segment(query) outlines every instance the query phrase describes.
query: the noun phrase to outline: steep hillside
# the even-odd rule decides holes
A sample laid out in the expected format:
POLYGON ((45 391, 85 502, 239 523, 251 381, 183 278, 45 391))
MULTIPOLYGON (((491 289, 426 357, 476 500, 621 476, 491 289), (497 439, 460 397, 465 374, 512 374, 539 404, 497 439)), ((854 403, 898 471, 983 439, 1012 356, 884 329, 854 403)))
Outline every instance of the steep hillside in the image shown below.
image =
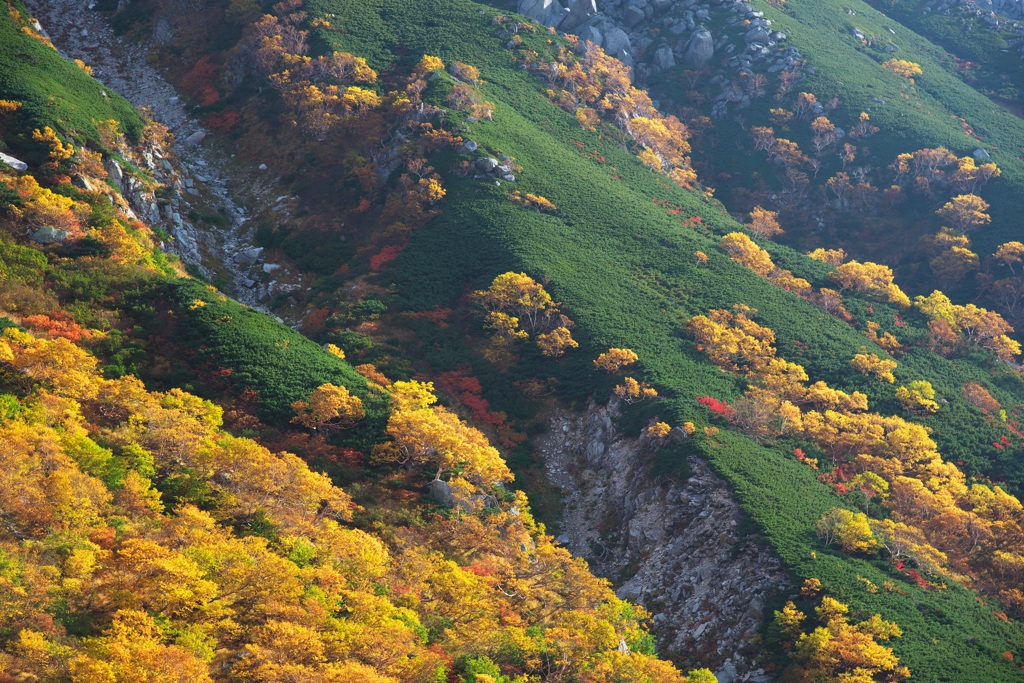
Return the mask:
MULTIPOLYGON (((476 435, 418 451, 400 426, 411 408, 457 422, 446 409, 429 409, 413 383, 394 387, 390 418, 376 387, 391 379, 434 378, 452 407, 487 430, 531 492, 550 495, 528 436, 541 430, 551 406, 622 401, 619 432, 637 436, 636 453, 652 476, 685 481, 691 457, 707 463, 727 483, 750 521, 729 545, 764 539, 802 592, 776 594, 751 665, 792 676, 848 674, 895 681, 907 673, 880 649, 861 661, 836 644, 903 635, 889 644, 916 681, 1019 681, 1024 540, 1022 441, 1018 423, 1024 403, 1018 351, 1001 316, 935 296, 912 303, 884 269, 823 252, 813 258, 763 239, 737 222, 700 182, 714 185, 725 169, 733 196, 756 168, 770 187, 785 176, 756 161, 742 167, 731 157, 755 159, 746 129, 768 107, 714 123, 716 137, 738 143, 708 178, 691 176, 686 126, 661 114, 603 53, 470 0, 292 0, 260 12, 248 4, 170 9, 145 4, 117 20, 130 31, 159 26, 172 43, 162 55, 206 116, 253 161, 273 144, 273 169, 300 197, 297 212, 260 216, 262 246, 309 274, 312 286, 280 303, 314 341, 336 345, 335 355, 191 282, 175 281, 139 293, 133 338, 153 340, 138 370, 162 389, 183 384, 228 402, 232 429, 298 450, 354 487, 367 512, 356 520, 392 542, 431 523, 415 508, 370 505, 377 495, 415 498, 436 466, 435 496, 481 506, 480 522, 501 524, 519 503, 486 483, 508 477, 476 435), (364 425, 327 442, 287 432, 294 403, 324 382, 338 382, 366 405, 364 425), (816 607, 819 640, 800 639, 802 613, 816 607), (593 361, 610 348, 636 352, 621 368, 593 361), (393 441, 368 453, 383 423, 393 441), (394 471, 387 461, 422 466, 394 471), (354 370, 336 354, 361 361, 354 370)), ((1011 149, 1021 123, 957 78, 935 46, 899 27, 900 56, 921 65, 914 81, 881 68, 889 20, 866 5, 789 0, 784 9, 764 9, 811 64, 797 85, 827 102, 842 87, 835 120, 850 125, 870 106, 870 162, 884 166, 901 151, 941 145, 967 155, 982 137, 1002 172, 982 193, 992 202, 992 245, 1005 240, 1023 179, 1011 149)), ((497 644, 464 640, 453 615, 427 625, 424 645, 467 657, 485 653, 507 673, 557 677, 543 638, 582 627, 548 621, 542 607, 524 629, 502 622, 497 644)), ((523 580, 524 566, 484 566, 462 545, 473 533, 430 536, 467 582, 480 575, 510 601, 522 597, 498 576, 523 580)), ((601 680, 618 666, 604 640, 575 662, 577 681, 601 680)), ((694 666, 708 643, 688 642, 662 617, 655 632, 679 662, 694 666)), ((843 211, 839 225, 860 225, 864 241, 898 223, 892 216, 869 224, 843 211)), ((612 630, 631 651, 646 652, 632 614, 612 630)), ((710 171, 715 148, 693 135, 699 170, 710 171)), ((908 210, 932 220, 937 196, 910 199, 908 210)), ((669 68, 651 83, 664 90, 673 75, 669 68)), ((511 547, 500 545, 483 559, 493 563, 511 547)), ((619 605, 605 592, 586 604, 619 605)), ((630 586, 632 563, 613 578, 630 586)))
MULTIPOLYGON (((128 123, 69 95, 61 114, 39 129, 27 100, 2 100, 3 140, 31 163, 6 155, 0 168, 0 578, 0 681, 289 680, 371 683, 574 679, 608 683, 624 673, 633 679, 686 683, 676 667, 655 657, 643 610, 619 599, 532 520, 526 496, 502 488, 513 476, 483 435, 436 402, 431 383, 392 382, 366 363, 355 369, 336 345, 320 346, 274 319, 230 300, 214 287, 185 277, 177 260, 160 249, 167 236, 136 218, 121 189, 164 199, 179 182, 179 161, 166 144, 164 130, 116 101, 128 123), (98 139, 72 124, 102 114, 98 139), (126 130, 132 121, 141 124, 133 141, 126 130), (337 474, 335 482, 310 464, 337 474)), ((24 52, 0 53, 0 74, 18 71, 38 84, 67 73, 67 65, 18 7, 0 18, 0 33, 24 44, 24 52)), ((102 88, 80 70, 82 89, 102 88)), ((689 680, 708 681, 707 670, 695 672, 689 680)))

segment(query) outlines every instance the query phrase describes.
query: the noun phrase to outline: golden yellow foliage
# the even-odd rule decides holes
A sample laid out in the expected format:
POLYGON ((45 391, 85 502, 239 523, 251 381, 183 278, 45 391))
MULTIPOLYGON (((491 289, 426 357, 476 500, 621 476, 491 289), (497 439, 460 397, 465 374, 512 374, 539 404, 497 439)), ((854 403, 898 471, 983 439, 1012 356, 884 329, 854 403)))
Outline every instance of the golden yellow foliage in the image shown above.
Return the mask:
POLYGON ((630 349, 622 348, 610 348, 607 352, 603 353, 596 359, 593 362, 596 367, 610 374, 618 373, 620 370, 633 364, 638 360, 637 354, 630 349))
POLYGON ((855 355, 851 361, 851 367, 862 375, 873 374, 878 380, 887 382, 891 384, 895 382, 895 377, 892 371, 896 369, 897 365, 895 361, 880 358, 875 354, 870 354, 863 352, 855 355))
POLYGON ((296 415, 291 421, 313 430, 328 433, 335 430, 348 428, 365 416, 361 399, 357 396, 351 395, 346 387, 329 384, 324 384, 317 388, 304 400, 297 401, 291 405, 296 415))
POLYGON ((882 67, 904 78, 913 80, 913 77, 922 75, 923 72, 919 64, 907 60, 891 59, 883 63, 882 67))

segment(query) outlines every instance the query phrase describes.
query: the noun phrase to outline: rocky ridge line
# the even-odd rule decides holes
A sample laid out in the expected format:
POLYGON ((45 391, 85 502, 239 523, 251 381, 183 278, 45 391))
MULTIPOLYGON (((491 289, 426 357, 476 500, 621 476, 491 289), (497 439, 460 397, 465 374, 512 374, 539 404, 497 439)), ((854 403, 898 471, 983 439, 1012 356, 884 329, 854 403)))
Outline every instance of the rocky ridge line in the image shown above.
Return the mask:
POLYGON ((559 411, 550 419, 548 432, 537 441, 551 482, 562 488, 564 509, 559 540, 575 555, 585 558, 596 574, 623 581, 618 591, 620 597, 633 600, 654 613, 653 621, 661 655, 716 668, 719 683, 763 683, 774 678, 756 665, 758 635, 765 618, 765 606, 769 597, 792 586, 781 561, 761 538, 741 534, 745 516, 725 482, 700 459, 690 458, 687 480, 651 476, 647 447, 641 439, 624 437, 616 432, 617 405, 591 406, 584 412, 559 411))

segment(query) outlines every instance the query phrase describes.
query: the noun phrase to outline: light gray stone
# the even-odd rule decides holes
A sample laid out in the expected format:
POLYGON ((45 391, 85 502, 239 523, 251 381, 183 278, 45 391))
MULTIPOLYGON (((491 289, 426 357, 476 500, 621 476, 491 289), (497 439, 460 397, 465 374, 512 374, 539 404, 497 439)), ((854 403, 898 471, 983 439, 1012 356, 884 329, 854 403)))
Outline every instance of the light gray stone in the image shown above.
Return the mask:
POLYGON ((571 33, 583 23, 598 13, 596 4, 596 0, 576 0, 571 6, 568 13, 562 22, 559 28, 563 31, 571 33))
POLYGON ((606 53, 616 55, 622 50, 629 50, 631 47, 628 34, 620 28, 613 28, 605 33, 604 42, 604 49, 606 53))
POLYGON ((20 172, 28 171, 28 165, 24 162, 12 156, 0 152, 0 162, 20 172))
POLYGON ((489 173, 494 171, 499 165, 498 160, 490 157, 478 159, 474 164, 475 168, 482 173, 489 173))
POLYGON ((711 32, 703 27, 693 35, 683 59, 684 64, 687 68, 698 70, 704 67, 714 55, 714 41, 711 32))
POLYGON ((207 135, 205 131, 200 130, 195 132, 190 135, 184 140, 184 144, 191 146, 198 145, 204 141, 207 135))
POLYGON ((635 27, 646 19, 644 10, 636 6, 629 6, 623 14, 622 22, 626 27, 631 28, 635 27))
POLYGON ((655 52, 654 59, 654 65, 659 70, 666 70, 676 66, 674 55, 672 49, 668 46, 662 46, 655 52))

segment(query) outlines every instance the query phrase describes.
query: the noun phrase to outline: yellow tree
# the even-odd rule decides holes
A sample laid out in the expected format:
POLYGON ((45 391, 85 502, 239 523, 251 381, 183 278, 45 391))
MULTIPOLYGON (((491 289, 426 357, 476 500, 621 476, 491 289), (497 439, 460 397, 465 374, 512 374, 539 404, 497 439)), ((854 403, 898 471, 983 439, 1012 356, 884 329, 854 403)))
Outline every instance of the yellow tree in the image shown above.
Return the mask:
POLYGON ((835 508, 820 519, 816 526, 818 534, 826 544, 838 543, 844 551, 869 553, 876 550, 879 546, 872 533, 867 517, 864 513, 854 512, 841 508, 835 508))
POLYGON ((432 393, 432 385, 416 382, 395 382, 392 397, 395 407, 389 419, 386 430, 392 441, 374 448, 374 459, 410 466, 435 468, 434 480, 438 480, 446 473, 465 478, 477 484, 487 484, 511 481, 513 477, 497 450, 492 447, 480 431, 463 423, 455 414, 442 407, 430 405, 437 400, 432 393))
POLYGON ((564 326, 554 328, 551 332, 537 335, 537 346, 541 349, 542 355, 550 357, 561 357, 567 349, 574 348, 578 348, 579 345, 571 336, 570 330, 564 326))
POLYGON ((949 285, 962 279, 967 273, 978 269, 980 264, 978 255, 965 247, 954 246, 928 261, 933 274, 949 285))
POLYGON ((851 367, 861 374, 865 375, 872 374, 880 381, 884 381, 891 384, 895 382, 895 377, 893 373, 897 366, 896 362, 892 360, 879 358, 876 354, 869 354, 863 351, 855 355, 851 362, 851 367))
POLYGON ((445 66, 443 62, 440 58, 425 54, 417 64, 414 70, 414 75, 421 77, 427 74, 443 70, 445 66))
POLYGON ((103 636, 87 639, 83 653, 71 661, 69 666, 73 680, 79 683, 107 683, 111 681, 151 681, 155 683, 207 683, 211 681, 205 662, 185 649, 175 645, 163 645, 166 635, 150 615, 140 611, 124 610, 116 613, 112 624, 103 636))
POLYGON ((902 77, 913 81, 914 76, 919 76, 923 74, 919 64, 907 60, 891 59, 883 63, 882 67, 902 77))
POLYGON ((756 206, 749 214, 750 222, 747 226, 753 233, 765 238, 770 238, 782 233, 783 231, 777 220, 778 214, 756 206))
POLYGON ((775 357, 774 341, 776 337, 771 329, 759 325, 750 318, 758 312, 743 305, 737 305, 732 312, 720 309, 711 310, 708 316, 696 316, 691 319, 688 326, 694 337, 699 349, 705 352, 713 363, 724 370, 737 371, 741 369, 754 370, 767 366, 775 357))
POLYGON ((948 221, 953 228, 962 232, 968 232, 991 222, 991 218, 986 212, 990 205, 980 197, 973 194, 965 194, 954 197, 936 212, 943 218, 948 221))
POLYGON ((907 386, 902 386, 897 389, 895 396, 905 410, 916 413, 934 413, 938 411, 939 405, 934 400, 935 392, 930 382, 923 380, 914 380, 907 386))
POLYGON ((833 266, 838 266, 842 264, 846 257, 846 252, 842 249, 827 250, 823 248, 819 248, 807 254, 811 258, 823 262, 833 266))
POLYGON ((622 369, 635 363, 638 359, 637 354, 630 349, 622 348, 611 348, 606 352, 601 354, 594 362, 594 366, 610 374, 617 373, 622 369))
POLYGON ((839 266, 830 276, 834 280, 840 285, 842 291, 851 290, 874 295, 883 298, 889 302, 905 308, 910 306, 910 300, 893 281, 893 271, 887 266, 869 262, 862 263, 852 260, 839 266))
POLYGON ((774 270, 775 266, 768 253, 755 244, 750 238, 740 232, 733 232, 724 236, 720 242, 720 247, 735 261, 743 265, 762 277, 767 277, 774 270))
POLYGON ((996 260, 1000 261, 1009 267, 1014 275, 1016 275, 1015 268, 1015 264, 1020 264, 1024 259, 1024 243, 1017 241, 1012 241, 1000 245, 993 256, 996 260))
POLYGON ((296 414, 291 421, 314 431, 319 431, 326 434, 336 430, 348 428, 365 416, 361 399, 351 394, 346 387, 327 383, 317 388, 304 400, 297 401, 290 406, 296 414))
POLYGON ((659 395, 655 389, 645 382, 640 382, 631 377, 625 377, 622 384, 615 387, 613 391, 613 395, 629 404, 636 403, 648 399, 656 398, 659 395))
POLYGON ((488 289, 475 291, 472 297, 488 312, 500 312, 512 314, 529 325, 531 332, 537 332, 558 310, 559 304, 553 300, 540 284, 524 273, 507 272, 496 277, 488 289))

